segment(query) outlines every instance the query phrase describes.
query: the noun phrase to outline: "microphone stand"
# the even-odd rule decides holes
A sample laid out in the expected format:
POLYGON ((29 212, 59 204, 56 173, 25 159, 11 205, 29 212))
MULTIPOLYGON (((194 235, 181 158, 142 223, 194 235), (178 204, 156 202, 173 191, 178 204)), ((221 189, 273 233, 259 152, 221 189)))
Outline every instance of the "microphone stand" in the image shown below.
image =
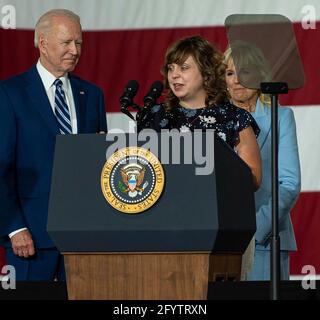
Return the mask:
MULTIPOLYGON (((125 105, 127 106, 121 106, 121 112, 125 114, 130 118, 135 121, 136 120, 129 110, 128 109, 129 106, 125 105)), ((140 106, 134 103, 132 103, 131 106, 132 107, 135 109, 141 110, 139 109, 141 109, 140 106)))
POLYGON ((138 121, 144 118, 144 117, 149 109, 155 105, 155 101, 154 103, 145 105, 143 107, 139 107, 140 110, 139 111, 136 116, 136 121, 138 121))
POLYGON ((279 215, 278 210, 279 208, 278 195, 279 197, 278 184, 278 95, 281 94, 288 93, 288 87, 287 83, 279 82, 263 82, 260 84, 261 92, 266 94, 270 94, 271 98, 271 139, 272 137, 271 146, 271 159, 272 181, 272 222, 271 245, 270 260, 271 300, 280 300, 280 251, 279 222, 279 215))

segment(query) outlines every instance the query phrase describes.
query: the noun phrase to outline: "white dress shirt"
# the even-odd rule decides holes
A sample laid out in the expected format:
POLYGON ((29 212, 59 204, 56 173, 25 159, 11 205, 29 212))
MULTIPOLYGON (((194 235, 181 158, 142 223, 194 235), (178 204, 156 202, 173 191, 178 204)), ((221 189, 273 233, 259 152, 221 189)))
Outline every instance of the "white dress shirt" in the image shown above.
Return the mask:
MULTIPOLYGON (((53 84, 57 78, 53 75, 46 69, 44 68, 39 60, 36 66, 39 74, 43 83, 45 89, 53 112, 55 115, 55 106, 54 102, 55 98, 55 87, 53 84)), ((72 131, 73 135, 77 133, 77 122, 75 105, 70 82, 68 75, 59 78, 62 82, 62 86, 65 93, 66 98, 71 120, 72 131)))

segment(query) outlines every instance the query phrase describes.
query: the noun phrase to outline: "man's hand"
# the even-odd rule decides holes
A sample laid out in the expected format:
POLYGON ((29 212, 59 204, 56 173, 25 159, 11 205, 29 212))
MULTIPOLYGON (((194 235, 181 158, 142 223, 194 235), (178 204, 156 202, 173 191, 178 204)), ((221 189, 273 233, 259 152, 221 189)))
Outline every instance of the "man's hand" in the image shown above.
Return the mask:
POLYGON ((35 250, 33 241, 31 235, 28 230, 23 230, 14 235, 11 239, 12 247, 14 253, 20 257, 24 257, 26 258, 35 254, 35 250))

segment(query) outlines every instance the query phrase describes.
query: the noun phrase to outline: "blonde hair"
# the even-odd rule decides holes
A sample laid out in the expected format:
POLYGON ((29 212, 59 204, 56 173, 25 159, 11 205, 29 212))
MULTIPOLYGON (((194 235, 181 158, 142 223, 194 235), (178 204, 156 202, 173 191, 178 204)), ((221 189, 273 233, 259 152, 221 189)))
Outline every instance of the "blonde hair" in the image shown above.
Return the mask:
MULTIPOLYGON (((263 54, 260 49, 247 43, 243 41, 236 41, 232 47, 235 48, 236 56, 233 56, 231 47, 229 46, 224 53, 224 62, 227 67, 230 61, 236 59, 237 62, 241 64, 246 65, 254 66, 256 70, 258 70, 262 79, 268 79, 269 75, 269 69, 265 58, 263 54)), ((258 96, 263 105, 271 106, 271 99, 269 95, 263 93, 259 90, 257 90, 258 96)))
POLYGON ((38 41, 40 34, 48 35, 52 26, 52 18, 57 17, 66 17, 79 23, 80 25, 80 18, 78 15, 71 11, 66 9, 52 9, 41 16, 35 26, 34 40, 34 44, 37 49, 39 44, 38 41))

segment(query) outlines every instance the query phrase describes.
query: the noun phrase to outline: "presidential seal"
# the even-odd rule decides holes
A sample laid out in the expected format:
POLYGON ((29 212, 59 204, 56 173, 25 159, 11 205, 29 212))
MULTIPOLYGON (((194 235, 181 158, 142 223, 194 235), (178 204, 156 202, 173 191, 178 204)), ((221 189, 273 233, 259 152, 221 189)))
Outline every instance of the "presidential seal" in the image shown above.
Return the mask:
POLYGON ((109 204, 118 211, 128 214, 135 214, 143 212, 155 204, 160 197, 164 186, 164 173, 162 165, 155 155, 148 150, 138 147, 127 147, 117 151, 111 156, 107 160, 102 170, 101 177, 101 187, 103 195, 109 204))

